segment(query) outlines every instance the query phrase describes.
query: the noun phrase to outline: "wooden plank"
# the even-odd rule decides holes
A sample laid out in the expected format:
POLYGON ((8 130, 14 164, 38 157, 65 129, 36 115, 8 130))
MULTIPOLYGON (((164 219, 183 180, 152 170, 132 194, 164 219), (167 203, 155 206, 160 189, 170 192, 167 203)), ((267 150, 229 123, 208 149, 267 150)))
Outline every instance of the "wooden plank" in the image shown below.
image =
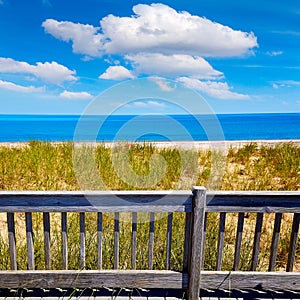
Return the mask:
POLYGON ((28 212, 25 213, 26 232, 27 250, 28 268, 30 270, 34 270, 35 268, 34 250, 33 239, 32 219, 32 213, 28 212))
MULTIPOLYGON (((0 210, 3 212, 31 212, 35 211, 46 212, 64 212, 71 211, 75 212, 102 211, 123 211, 136 212, 140 211, 151 212, 170 212, 178 211, 191 212, 191 206, 192 196, 190 191, 114 191, 116 192, 80 191, 0 191, 0 210)), ((300 191, 265 191, 261 192, 249 191, 212 191, 207 193, 207 207, 206 211, 225 212, 257 212, 261 213, 270 212, 295 212, 300 213, 300 191)))
POLYGON ((119 237, 120 233, 119 222, 119 213, 117 212, 115 213, 114 214, 114 269, 118 269, 119 265, 119 237))
POLYGON ((80 214, 80 268, 83 269, 85 268, 85 262, 86 244, 85 246, 86 241, 85 224, 85 214, 86 213, 82 212, 80 214))
POLYGON ((103 227, 103 217, 101 212, 98 212, 97 215, 97 267, 100 271, 102 268, 102 251, 103 247, 102 243, 103 231, 102 233, 103 227))
POLYGON ((17 270, 17 263, 16 246, 15 227, 14 217, 14 213, 7 213, 7 217, 8 233, 9 250, 10 260, 10 266, 11 270, 17 270))
MULTIPOLYGON (((265 291, 267 290, 272 291, 281 291, 285 290, 290 291, 296 291, 295 296, 299 295, 300 287, 300 272, 257 272, 249 271, 245 272, 241 271, 212 271, 214 272, 206 271, 201 271, 201 288, 212 290, 216 289, 221 290, 226 290, 228 291, 236 289, 239 290, 244 290, 265 291)), ((282 297, 284 294, 279 295, 273 294, 275 299, 280 295, 282 297)), ((263 293, 262 296, 263 299, 263 293)))
POLYGON ((239 213, 238 216, 238 221, 236 237, 235 248, 234 262, 233 269, 235 271, 237 271, 239 267, 240 257, 241 252, 242 238, 244 223, 244 213, 239 213))
POLYGON ((172 229, 173 213, 168 213, 167 233, 166 242, 166 270, 170 270, 171 255, 172 245, 172 229))
POLYGON ((51 243, 50 236, 50 216, 49 212, 44 212, 43 214, 43 218, 44 236, 44 250, 45 268, 48 270, 52 269, 51 268, 51 262, 50 243, 51 243))
POLYGON ((155 215, 152 211, 150 214, 149 231, 148 251, 148 269, 151 270, 153 269, 153 256, 154 242, 154 238, 155 220, 155 215))
POLYGON ((241 212, 248 213, 300 213, 300 208, 298 207, 279 207, 269 206, 263 207, 265 206, 259 207, 254 207, 234 206, 235 207, 227 206, 212 206, 208 208, 207 207, 207 212, 218 212, 237 213, 241 212))
POLYGON ((253 251, 252 255, 251 270, 254 271, 255 271, 258 265, 258 260, 260 249, 260 244, 262 228, 263 220, 263 216, 265 216, 261 213, 258 213, 256 217, 256 222, 254 238, 253 251))
POLYGON ((186 271, 188 270, 189 265, 191 248, 192 232, 192 212, 191 214, 190 212, 185 214, 185 225, 184 244, 184 249, 183 266, 183 270, 186 271))
POLYGON ((188 273, 189 275, 189 279, 187 295, 188 300, 192 300, 199 299, 200 293, 200 275, 202 267, 202 258, 204 245, 203 242, 203 236, 205 216, 206 190, 202 187, 194 187, 193 194, 194 194, 193 201, 193 212, 192 233, 191 254, 188 273))
POLYGON ((275 270, 277 254, 279 237, 280 233, 281 222, 282 218, 282 213, 276 213, 275 216, 274 226, 273 231, 271 247, 270 252, 270 257, 268 271, 273 271, 275 270))
POLYGON ((220 215, 219 224, 218 243, 217 255, 216 270, 221 270, 222 266, 222 260, 224 245, 225 230, 226 214, 225 212, 221 212, 220 215))
POLYGON ((286 270, 288 272, 294 271, 293 270, 295 257, 297 244, 299 228, 300 213, 295 213, 293 219, 292 231, 291 233, 289 250, 288 259, 286 270))
POLYGON ((66 212, 62 212, 61 215, 61 219, 62 237, 62 268, 63 270, 67 270, 68 268, 68 240, 67 221, 67 214, 66 212))
MULTIPOLYGON (((76 281, 76 288, 97 288, 101 287, 122 288, 148 288, 183 289, 187 288, 188 280, 187 274, 173 271, 130 270, 88 270, 76 271, 72 270, 50 271, 0 271, 0 288, 18 289, 19 288, 42 288, 46 289, 53 288, 73 288, 76 281)), ((233 289, 276 290, 300 291, 300 272, 253 272, 249 271, 245 272, 235 271, 201 271, 201 288, 210 290, 219 289, 229 290, 233 289)))
POLYGON ((132 269, 136 269, 136 255, 137 237, 137 213, 132 213, 132 225, 131 248, 131 267, 132 269))
POLYGON ((82 270, 78 271, 72 270, 61 270, 59 271, 0 271, 0 288, 7 288, 12 289, 25 288, 29 289, 36 288, 48 289, 53 288, 71 289, 78 288, 96 289, 105 287, 106 288, 134 288, 138 289, 142 288, 146 289, 150 288, 159 289, 183 289, 187 288, 188 277, 186 273, 182 273, 173 271, 134 270, 82 270))
POLYGON ((207 211, 210 212, 256 212, 264 213, 273 212, 287 212, 294 211, 299 212, 300 205, 299 201, 300 197, 300 192, 277 192, 271 191, 267 192, 245 191, 219 191, 215 192, 207 192, 207 211))
POLYGON ((85 191, 87 192, 77 191, 16 191, 11 192, 5 191, 0 191, 0 211, 5 212, 120 212, 124 211, 129 212, 168 212, 183 211, 181 212, 191 211, 191 201, 192 195, 191 191, 117 191, 113 192, 107 191, 101 192, 85 191))
POLYGON ((206 234, 207 218, 207 213, 205 213, 204 221, 203 236, 203 243, 202 241, 203 245, 202 258, 202 266, 204 267, 205 260, 205 256, 206 242, 206 234))

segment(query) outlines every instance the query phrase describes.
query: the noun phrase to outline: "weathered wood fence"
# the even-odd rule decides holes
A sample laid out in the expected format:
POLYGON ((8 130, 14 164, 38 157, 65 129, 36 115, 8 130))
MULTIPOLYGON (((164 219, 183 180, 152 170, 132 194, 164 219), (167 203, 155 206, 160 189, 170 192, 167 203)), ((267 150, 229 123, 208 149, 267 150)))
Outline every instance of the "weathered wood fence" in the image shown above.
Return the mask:
POLYGON ((0 192, 0 212, 7 212, 7 226, 10 262, 10 270, 0 270, 0 290, 13 289, 95 289, 108 288, 185 290, 188 299, 199 299, 199 292, 224 290, 228 292, 235 290, 243 292, 254 290, 261 292, 269 290, 277 292, 286 291, 293 293, 300 293, 300 273, 293 272, 297 247, 300 216, 300 192, 247 192, 207 191, 202 187, 195 187, 192 192, 188 191, 126 191, 104 192, 0 192), (162 212, 167 213, 166 258, 165 270, 153 270, 155 215, 162 212), (170 270, 172 255, 172 218, 174 212, 181 212, 185 220, 183 262, 181 270, 170 270), (137 217, 139 213, 149 213, 148 270, 136 270, 137 228, 137 217), (245 217, 246 213, 256 213, 256 221, 252 253, 252 263, 249 271, 239 271, 245 217), (218 232, 215 270, 204 270, 204 258, 206 239, 206 218, 211 212, 219 216, 215 218, 219 228, 218 232), (131 266, 125 270, 118 269, 120 248, 119 238, 120 232, 120 213, 131 213, 131 251, 131 266), (85 264, 86 252, 86 212, 93 212, 97 214, 97 269, 88 271, 85 264), (102 213, 114 212, 114 225, 113 270, 102 269, 103 232, 102 213), (68 241, 69 235, 74 233, 68 232, 68 213, 78 212, 80 216, 78 232, 80 247, 80 270, 69 270, 68 260, 69 256, 68 241), (275 218, 269 255, 269 266, 267 272, 258 271, 259 255, 264 246, 260 243, 264 214, 274 213, 275 218), (282 217, 284 213, 293 214, 290 230, 288 256, 284 272, 275 270, 282 217), (61 213, 61 248, 62 264, 60 269, 53 270, 51 263, 50 217, 52 213, 61 213), (226 250, 225 235, 225 222, 228 213, 237 213, 236 233, 234 254, 232 258, 232 270, 222 271, 222 259, 226 250), (44 250, 45 270, 35 270, 35 245, 32 216, 35 211, 43 213, 44 250), (26 242, 27 246, 27 270, 18 270, 16 234, 15 230, 16 222, 15 217, 16 213, 25 213, 26 242))

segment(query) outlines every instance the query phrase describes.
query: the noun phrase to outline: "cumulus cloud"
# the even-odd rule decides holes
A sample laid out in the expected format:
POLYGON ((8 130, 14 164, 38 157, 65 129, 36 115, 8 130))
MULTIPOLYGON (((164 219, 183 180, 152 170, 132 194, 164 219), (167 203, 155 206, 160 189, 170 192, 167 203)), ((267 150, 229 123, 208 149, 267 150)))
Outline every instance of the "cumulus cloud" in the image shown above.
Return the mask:
POLYGON ((185 54, 202 56, 207 57, 226 57, 239 56, 246 53, 251 49, 257 46, 257 39, 252 32, 248 33, 225 26, 202 17, 192 15, 187 12, 178 12, 165 4, 138 4, 133 7, 134 16, 128 17, 118 17, 113 15, 109 15, 103 18, 100 22, 101 27, 95 27, 91 25, 48 19, 41 24, 46 32, 63 41, 72 41, 73 52, 94 56, 100 56, 104 54, 123 54, 145 52, 157 52, 167 54, 185 54))
POLYGON ((14 83, 6 81, 0 80, 0 88, 12 91, 26 93, 30 93, 43 92, 46 90, 44 89, 46 88, 42 87, 26 86, 18 85, 14 83))
POLYGON ((134 78, 134 75, 126 68, 122 66, 110 66, 104 73, 99 76, 99 78, 103 79, 120 80, 129 79, 134 78))
POLYGON ((197 56, 194 57, 189 55, 178 54, 170 55, 166 55, 159 53, 137 53, 139 54, 125 56, 126 59, 130 60, 138 73, 145 74, 155 74, 159 76, 173 77, 182 76, 190 76, 195 77, 201 79, 210 79, 216 77, 220 77, 222 73, 213 69, 213 67, 205 60, 201 57, 197 56))
MULTIPOLYGON (((180 78, 187 85, 197 85, 197 89, 219 98, 226 99, 243 99, 248 96, 232 92, 226 83, 217 81, 224 77, 223 73, 214 69, 206 59, 218 57, 234 57, 252 54, 254 48, 258 47, 257 39, 253 32, 246 32, 234 29, 206 18, 191 14, 185 11, 179 12, 165 4, 155 3, 150 5, 140 4, 133 6, 134 15, 127 17, 121 17, 110 14, 100 20, 100 26, 47 19, 42 24, 45 31, 61 41, 71 42, 73 52, 84 55, 84 59, 102 57, 113 61, 114 54, 122 62, 124 58, 130 66, 129 70, 116 62, 98 77, 102 79, 122 80, 141 75, 147 75, 157 77, 180 78)), ((163 89, 169 88, 158 80, 157 84, 163 89)), ((273 51, 274 56, 280 54, 273 51)))
POLYGON ((9 58, 0 58, 0 73, 17 73, 30 74, 45 81, 49 83, 59 84, 65 81, 73 81, 78 79, 74 76, 76 72, 74 70, 70 70, 66 67, 55 62, 54 61, 50 63, 48 62, 42 63, 37 61, 36 65, 31 65, 26 62, 17 61, 13 59, 9 58))
POLYGON ((60 22, 53 19, 48 19, 42 23, 42 25, 46 32, 63 41, 67 42, 72 41, 72 48, 74 53, 84 54, 95 57, 102 56, 103 52, 103 45, 104 39, 103 35, 96 32, 101 28, 92 26, 93 25, 75 23, 66 21, 60 22))
POLYGON ((100 22, 103 33, 107 38, 103 45, 103 47, 107 53, 121 53, 154 51, 164 53, 180 53, 212 57, 221 56, 221 57, 242 55, 252 48, 257 46, 257 40, 253 33, 242 32, 201 17, 192 15, 187 12, 179 12, 164 4, 139 4, 133 7, 134 16, 130 17, 118 17, 110 15, 102 19, 100 22))
POLYGON ((234 92, 231 91, 230 88, 226 82, 206 81, 199 81, 201 80, 185 77, 181 77, 177 80, 184 84, 187 88, 191 88, 205 93, 216 98, 221 99, 248 99, 249 97, 250 96, 234 92))
POLYGON ((162 91, 170 92, 174 90, 175 87, 174 86, 172 87, 168 81, 167 81, 163 78, 155 76, 153 76, 148 79, 154 82, 159 86, 162 91))
POLYGON ((60 95, 59 94, 60 98, 62 98, 72 100, 76 99, 77 100, 85 100, 93 98, 93 96, 87 92, 72 92, 64 90, 60 95))

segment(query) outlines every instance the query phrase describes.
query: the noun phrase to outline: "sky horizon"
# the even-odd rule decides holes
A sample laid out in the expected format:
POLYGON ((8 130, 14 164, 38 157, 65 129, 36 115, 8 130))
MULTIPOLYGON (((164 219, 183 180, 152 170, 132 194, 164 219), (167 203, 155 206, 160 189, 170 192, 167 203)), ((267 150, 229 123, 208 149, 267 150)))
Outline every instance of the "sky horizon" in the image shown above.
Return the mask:
POLYGON ((105 95, 117 95, 106 100, 105 105, 115 106, 122 102, 122 95, 127 92, 122 86, 141 84, 140 99, 136 94, 131 106, 124 106, 122 112, 126 114, 172 114, 172 107, 163 99, 168 99, 168 94, 176 93, 178 87, 191 90, 207 103, 212 113, 221 114, 248 113, 300 113, 300 3, 293 1, 226 1, 219 0, 205 1, 146 1, 91 0, 81 1, 44 0, 24 1, 0 0, 0 97, 1 105, 0 114, 58 114, 79 115, 88 110, 92 103, 105 95), (157 90, 157 97, 147 98, 148 80, 157 90))

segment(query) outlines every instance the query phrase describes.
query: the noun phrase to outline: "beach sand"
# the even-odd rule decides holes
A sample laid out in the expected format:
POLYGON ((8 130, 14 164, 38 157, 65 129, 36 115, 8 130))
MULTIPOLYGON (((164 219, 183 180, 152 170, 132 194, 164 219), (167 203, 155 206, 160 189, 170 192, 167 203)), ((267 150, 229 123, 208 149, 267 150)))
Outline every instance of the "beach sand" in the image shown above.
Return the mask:
MULTIPOLYGON (((169 148, 196 149, 204 149, 202 150, 217 149, 240 148, 247 144, 252 143, 257 143, 258 146, 275 146, 281 143, 292 143, 300 147, 300 139, 293 139, 291 140, 245 140, 223 141, 165 141, 143 142, 89 142, 81 142, 75 144, 90 145, 104 145, 108 147, 114 146, 118 144, 125 144, 129 145, 138 144, 151 144, 159 148, 169 148)), ((29 145, 29 142, 0 142, 0 147, 8 147, 12 148, 19 147, 25 147, 29 145)), ((65 142, 50 142, 56 144, 60 144, 65 142)))

